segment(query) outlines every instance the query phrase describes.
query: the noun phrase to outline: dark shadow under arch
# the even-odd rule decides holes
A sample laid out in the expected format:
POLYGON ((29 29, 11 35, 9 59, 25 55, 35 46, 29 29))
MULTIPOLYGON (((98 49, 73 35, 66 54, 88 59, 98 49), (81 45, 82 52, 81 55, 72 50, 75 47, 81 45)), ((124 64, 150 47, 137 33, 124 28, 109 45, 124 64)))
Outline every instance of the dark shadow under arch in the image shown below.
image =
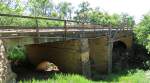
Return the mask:
POLYGON ((122 49, 126 49, 127 47, 125 43, 121 41, 117 41, 113 43, 113 50, 121 48, 122 49))
POLYGON ((124 56, 126 56, 127 47, 125 43, 121 41, 117 41, 113 43, 112 57, 112 68, 113 72, 115 72, 121 70, 123 66, 124 62, 124 56))

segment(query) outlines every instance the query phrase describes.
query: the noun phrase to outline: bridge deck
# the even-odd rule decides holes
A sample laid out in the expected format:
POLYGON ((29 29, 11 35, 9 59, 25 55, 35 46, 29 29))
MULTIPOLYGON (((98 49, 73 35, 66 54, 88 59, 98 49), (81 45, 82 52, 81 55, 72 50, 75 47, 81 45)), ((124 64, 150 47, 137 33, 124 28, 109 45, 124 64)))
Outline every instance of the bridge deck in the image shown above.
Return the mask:
MULTIPOLYGON (((96 27, 98 28, 87 28, 79 27, 81 28, 77 27, 67 27, 67 29, 66 29, 63 27, 52 27, 38 28, 38 30, 32 27, 33 28, 29 27, 31 28, 23 27, 14 27, 16 28, 12 27, 14 28, 8 27, 10 28, 6 27, 2 27, 4 28, 0 28, 0 36, 1 38, 16 37, 21 37, 19 36, 25 37, 29 36, 32 37, 36 37, 38 35, 39 35, 38 37, 65 37, 63 36, 68 37, 75 37, 73 38, 81 36, 84 37, 94 37, 106 34, 110 31, 110 28, 106 27, 103 28, 99 27, 101 28, 96 27)), ((125 28, 127 29, 123 28, 125 29, 111 29, 111 32, 114 33, 114 32, 119 31, 119 32, 122 31, 129 32, 132 30, 125 28)))

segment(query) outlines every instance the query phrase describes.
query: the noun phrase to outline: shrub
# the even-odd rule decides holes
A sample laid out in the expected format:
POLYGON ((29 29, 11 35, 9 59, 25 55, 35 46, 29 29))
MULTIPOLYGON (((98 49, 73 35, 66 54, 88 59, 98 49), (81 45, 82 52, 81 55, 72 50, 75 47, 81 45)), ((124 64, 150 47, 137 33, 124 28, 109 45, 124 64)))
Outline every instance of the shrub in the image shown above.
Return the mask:
POLYGON ((8 48, 7 52, 8 54, 8 59, 15 61, 20 60, 25 60, 26 58, 25 54, 25 50, 23 46, 14 46, 16 47, 12 47, 8 48))

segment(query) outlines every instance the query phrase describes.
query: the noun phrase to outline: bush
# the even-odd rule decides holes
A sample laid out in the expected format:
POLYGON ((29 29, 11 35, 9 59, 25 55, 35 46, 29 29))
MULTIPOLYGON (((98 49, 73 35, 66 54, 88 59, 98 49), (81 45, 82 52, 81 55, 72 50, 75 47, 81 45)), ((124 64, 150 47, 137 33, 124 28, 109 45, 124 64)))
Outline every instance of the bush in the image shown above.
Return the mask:
POLYGON ((7 52, 8 54, 8 59, 15 61, 20 60, 22 61, 26 59, 25 52, 25 50, 23 46, 14 46, 16 47, 12 47, 8 48, 7 52))
POLYGON ((129 53, 132 53, 128 56, 129 58, 127 60, 130 67, 135 68, 145 69, 149 69, 150 67, 150 61, 149 63, 150 59, 150 55, 148 54, 148 50, 146 49, 145 48, 143 45, 135 44, 134 43, 131 51, 133 51, 129 53))

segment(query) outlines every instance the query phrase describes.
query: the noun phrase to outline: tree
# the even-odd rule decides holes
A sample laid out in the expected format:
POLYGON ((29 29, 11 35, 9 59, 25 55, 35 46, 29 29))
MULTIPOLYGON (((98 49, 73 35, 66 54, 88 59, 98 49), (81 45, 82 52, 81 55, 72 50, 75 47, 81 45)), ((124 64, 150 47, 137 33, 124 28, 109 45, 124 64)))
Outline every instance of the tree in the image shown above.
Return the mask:
POLYGON ((128 14, 123 14, 125 13, 121 14, 121 23, 126 26, 131 28, 134 27, 135 23, 133 16, 129 16, 128 14))
MULTIPOLYGON (((22 15, 24 11, 24 7, 21 6, 21 4, 20 0, 1 0, 0 5, 0 7, 1 13, 6 14, 15 14, 22 15)), ((18 18, 8 17, 1 17, 0 20, 0 25, 17 25, 21 24, 17 22, 20 22, 16 19, 18 18)))
MULTIPOLYGON (((44 17, 57 18, 58 17, 58 13, 54 10, 54 5, 52 1, 53 0, 29 0, 28 5, 28 9, 30 13, 31 16, 40 16, 44 17)), ((38 19, 37 22, 38 22, 38 26, 40 27, 55 26, 62 26, 62 22, 58 22, 57 20, 57 22, 48 20, 42 20, 38 19)), ((37 26, 35 22, 35 20, 28 20, 26 24, 34 26, 37 26)))
POLYGON ((29 10, 31 15, 38 16, 50 16, 53 9, 53 4, 51 0, 29 0, 28 3, 28 10, 29 10))
POLYGON ((76 11, 76 17, 75 15, 74 19, 82 22, 89 22, 89 14, 88 16, 90 9, 91 11, 90 4, 87 2, 83 2, 81 3, 80 3, 77 10, 76 11))
POLYGON ((71 3, 65 2, 60 2, 57 7, 57 10, 59 14, 59 18, 62 19, 69 18, 67 17, 71 18, 71 15, 73 7, 72 8, 71 3))
POLYGON ((134 28, 134 32, 136 37, 138 41, 138 43, 139 43, 145 46, 149 51, 150 53, 150 41, 149 43, 150 39, 150 13, 148 13, 144 15, 143 18, 139 24, 134 28))
POLYGON ((113 14, 111 17, 111 23, 112 27, 117 28, 118 28, 119 25, 120 27, 121 21, 121 16, 118 14, 113 14))
POLYGON ((110 15, 106 12, 104 12, 100 11, 100 8, 95 8, 97 9, 92 9, 92 10, 89 14, 90 19, 90 23, 97 24, 99 24, 103 26, 108 26, 112 25, 114 27, 118 26, 120 22, 119 23, 120 19, 120 15, 116 14, 110 15))

